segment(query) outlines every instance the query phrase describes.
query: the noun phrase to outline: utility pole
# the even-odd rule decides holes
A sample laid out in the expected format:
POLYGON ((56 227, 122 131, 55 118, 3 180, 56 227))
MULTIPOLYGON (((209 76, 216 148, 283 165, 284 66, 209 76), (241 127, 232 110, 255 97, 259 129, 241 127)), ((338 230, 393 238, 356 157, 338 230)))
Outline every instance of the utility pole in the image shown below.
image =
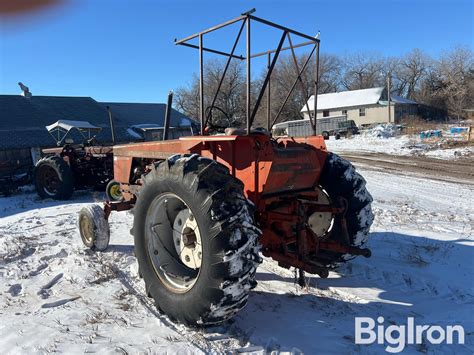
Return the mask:
POLYGON ((391 123, 391 73, 389 73, 387 79, 387 86, 388 104, 388 122, 391 123))

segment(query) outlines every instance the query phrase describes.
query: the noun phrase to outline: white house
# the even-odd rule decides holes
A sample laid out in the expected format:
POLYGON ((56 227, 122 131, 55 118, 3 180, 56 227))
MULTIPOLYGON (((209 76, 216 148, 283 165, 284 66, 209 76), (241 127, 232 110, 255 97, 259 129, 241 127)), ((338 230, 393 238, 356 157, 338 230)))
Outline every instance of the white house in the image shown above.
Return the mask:
MULTIPOLYGON (((390 107, 390 116, 389 113, 387 94, 387 89, 383 87, 373 88, 325 94, 318 95, 317 106, 317 117, 324 117, 346 115, 348 120, 354 120, 357 126, 361 126, 376 123, 385 123, 392 122, 397 123, 403 118, 413 117, 417 115, 417 102, 397 96, 391 94, 390 107)), ((314 94, 308 101, 308 105, 311 113, 311 117, 314 117, 314 94)), ((305 118, 309 118, 307 107, 305 104, 301 111, 305 118)))

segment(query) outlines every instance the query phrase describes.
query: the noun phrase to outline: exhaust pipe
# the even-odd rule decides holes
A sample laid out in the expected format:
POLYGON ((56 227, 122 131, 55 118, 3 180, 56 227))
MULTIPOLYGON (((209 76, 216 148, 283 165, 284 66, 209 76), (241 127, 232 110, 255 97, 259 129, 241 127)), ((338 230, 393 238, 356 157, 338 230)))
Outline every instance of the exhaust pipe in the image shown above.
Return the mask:
POLYGON ((114 122, 113 118, 112 113, 109 106, 106 106, 109 116, 110 125, 112 140, 113 145, 115 145, 115 131, 114 122))
POLYGON ((166 107, 164 123, 163 140, 168 140, 169 133, 170 119, 171 112, 172 108, 173 92, 174 91, 170 91, 168 95, 168 98, 166 107))

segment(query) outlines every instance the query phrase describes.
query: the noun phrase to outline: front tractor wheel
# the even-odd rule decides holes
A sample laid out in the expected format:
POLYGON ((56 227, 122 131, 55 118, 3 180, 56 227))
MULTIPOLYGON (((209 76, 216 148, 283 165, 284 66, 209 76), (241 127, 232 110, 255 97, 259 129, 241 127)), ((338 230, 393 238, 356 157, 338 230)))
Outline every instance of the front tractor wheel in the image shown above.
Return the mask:
POLYGON ((66 200, 71 197, 74 189, 74 181, 71 169, 64 159, 58 156, 51 156, 40 159, 35 166, 34 176, 36 191, 41 198, 52 198, 56 200, 66 200))
POLYGON ((91 205, 81 209, 79 213, 78 224, 81 238, 85 246, 93 250, 102 251, 106 249, 109 243, 110 233, 108 221, 105 219, 104 210, 98 205, 91 205))
POLYGON ((255 278, 256 268, 260 260, 257 243, 260 232, 254 225, 253 208, 243 194, 243 184, 231 175, 225 167, 213 160, 194 155, 182 155, 171 158, 158 164, 144 178, 144 183, 135 206, 133 230, 135 245, 135 252, 148 294, 155 299, 157 307, 173 319, 188 325, 203 325, 219 323, 231 317, 246 304, 250 289, 256 285, 255 278))

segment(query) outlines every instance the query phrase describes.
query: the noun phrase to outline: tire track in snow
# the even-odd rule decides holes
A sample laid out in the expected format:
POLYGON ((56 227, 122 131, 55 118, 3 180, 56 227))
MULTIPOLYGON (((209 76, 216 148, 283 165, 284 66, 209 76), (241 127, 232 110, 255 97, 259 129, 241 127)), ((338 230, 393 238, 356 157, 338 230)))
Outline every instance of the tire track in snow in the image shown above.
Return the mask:
POLYGON ((373 170, 387 170, 392 171, 400 175, 411 175, 427 177, 431 179, 447 182, 456 182, 474 186, 474 158, 470 158, 458 159, 455 161, 421 157, 411 156, 390 155, 382 153, 358 153, 352 152, 349 154, 341 153, 341 156, 366 169, 373 170))

